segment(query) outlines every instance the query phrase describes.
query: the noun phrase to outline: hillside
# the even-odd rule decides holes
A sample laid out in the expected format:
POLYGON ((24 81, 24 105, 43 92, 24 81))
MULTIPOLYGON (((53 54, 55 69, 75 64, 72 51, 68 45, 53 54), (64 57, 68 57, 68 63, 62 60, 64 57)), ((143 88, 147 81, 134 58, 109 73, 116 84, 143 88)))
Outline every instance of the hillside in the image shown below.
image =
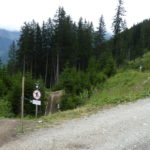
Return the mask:
POLYGON ((0 29, 0 57, 1 57, 3 62, 6 63, 8 58, 8 52, 10 45, 11 44, 13 40, 18 40, 20 35, 20 33, 16 31, 10 31, 2 29, 0 29))
POLYGON ((53 122, 58 121, 62 119, 66 119, 79 117, 88 114, 94 113, 103 108, 105 108, 115 106, 119 104, 131 102, 135 101, 139 99, 146 98, 150 96, 150 53, 146 53, 140 58, 138 58, 134 61, 128 62, 128 65, 120 70, 118 70, 116 74, 108 79, 107 80, 104 84, 99 85, 99 87, 95 88, 90 98, 87 98, 86 91, 81 95, 80 95, 85 102, 84 106, 80 107, 76 109, 54 114, 50 116, 41 118, 43 119, 47 122, 53 122), (143 69, 143 71, 140 71, 139 67, 142 63, 143 69))
POLYGON ((149 42, 150 36, 150 19, 149 19, 144 20, 144 21, 132 26, 131 28, 127 29, 120 33, 115 37, 112 38, 108 41, 107 41, 99 47, 99 50, 103 51, 104 50, 110 50, 112 53, 114 59, 117 64, 117 66, 121 66, 125 64, 128 61, 130 61, 142 56, 145 53, 149 51, 150 51, 150 40, 149 42))
POLYGON ((122 72, 118 73, 113 77, 107 80, 107 81, 103 86, 101 89, 94 93, 92 97, 90 99, 89 104, 91 104, 95 106, 100 106, 117 104, 124 103, 136 100, 137 99, 149 96, 150 77, 150 73, 148 72, 143 73, 138 71, 129 70, 122 72))

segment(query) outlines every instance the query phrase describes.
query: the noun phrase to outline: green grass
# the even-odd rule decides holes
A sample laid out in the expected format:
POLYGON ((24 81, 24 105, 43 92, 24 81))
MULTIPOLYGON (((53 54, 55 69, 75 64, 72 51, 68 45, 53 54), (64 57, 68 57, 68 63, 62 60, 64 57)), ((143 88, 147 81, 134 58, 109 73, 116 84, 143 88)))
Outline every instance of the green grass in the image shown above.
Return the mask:
POLYGON ((98 90, 94 93, 93 94, 89 101, 89 104, 92 105, 98 106, 102 106, 110 104, 117 104, 124 103, 128 102, 133 101, 140 98, 147 97, 150 95, 150 73, 148 72, 141 72, 130 70, 131 71, 127 71, 119 73, 118 73, 114 76, 107 80, 107 81, 100 90, 98 90))
POLYGON ((87 116, 94 113, 98 111, 98 107, 92 106, 88 107, 90 106, 86 105, 72 110, 62 111, 52 114, 48 115, 49 116, 44 116, 39 119, 41 119, 45 122, 52 124, 59 124, 66 120, 77 118, 80 118, 84 116, 87 116))

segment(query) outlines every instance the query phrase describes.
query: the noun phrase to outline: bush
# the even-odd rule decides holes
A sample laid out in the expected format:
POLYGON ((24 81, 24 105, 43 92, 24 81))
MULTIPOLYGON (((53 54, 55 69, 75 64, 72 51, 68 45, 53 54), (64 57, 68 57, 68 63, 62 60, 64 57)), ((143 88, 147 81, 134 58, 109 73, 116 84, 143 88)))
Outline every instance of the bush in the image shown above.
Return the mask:
POLYGON ((132 69, 136 69, 140 70, 140 66, 142 66, 142 70, 150 70, 150 52, 146 53, 143 55, 143 57, 135 59, 136 60, 132 61, 129 62, 127 67, 132 69))
MULTIPOLYGON (((83 91, 84 83, 82 81, 80 72, 79 72, 74 68, 67 68, 69 67, 65 68, 61 75, 60 76, 59 82, 54 89, 57 90, 64 89, 66 93, 79 94, 83 91)), ((83 77, 83 74, 82 75, 83 77)), ((84 81, 84 78, 83 79, 84 81)))
POLYGON ((5 100, 6 99, 0 99, 0 117, 12 117, 13 116, 11 108, 11 103, 10 102, 5 100))
POLYGON ((81 105, 81 101, 80 97, 75 94, 68 94, 68 93, 64 95, 61 102, 60 107, 61 110, 73 109, 80 105, 81 105))
POLYGON ((112 58, 110 54, 109 59, 108 58, 107 60, 108 56, 106 52, 101 58, 100 60, 102 61, 101 63, 94 58, 91 58, 89 61, 88 66, 85 72, 81 71, 77 71, 77 69, 76 68, 72 68, 66 67, 60 76, 59 81, 59 82, 55 87, 53 90, 57 90, 64 89, 65 91, 65 95, 62 100, 61 107, 62 110, 71 109, 75 108, 80 105, 85 103, 86 101, 90 96, 93 90, 96 87, 103 84, 107 78, 115 73, 115 66, 112 58))
MULTIPOLYGON (((12 85, 11 89, 7 94, 7 98, 10 103, 12 107, 12 112, 16 115, 20 114, 21 110, 20 111, 21 99, 22 83, 22 77, 21 73, 19 73, 13 76, 12 77, 12 85)), ((35 105, 34 105, 29 101, 33 99, 33 98, 32 94, 35 89, 35 86, 36 80, 33 80, 30 73, 27 73, 25 79, 25 97, 24 106, 25 114, 29 115, 33 115, 35 112, 35 105)), ((40 86, 40 90, 42 94, 42 98, 41 96, 42 101, 42 105, 40 110, 42 111, 43 109, 44 101, 43 103, 44 99, 44 86, 41 80, 39 80, 40 86)))
POLYGON ((143 66, 145 70, 150 70, 150 52, 149 52, 145 54, 144 55, 142 61, 143 66))

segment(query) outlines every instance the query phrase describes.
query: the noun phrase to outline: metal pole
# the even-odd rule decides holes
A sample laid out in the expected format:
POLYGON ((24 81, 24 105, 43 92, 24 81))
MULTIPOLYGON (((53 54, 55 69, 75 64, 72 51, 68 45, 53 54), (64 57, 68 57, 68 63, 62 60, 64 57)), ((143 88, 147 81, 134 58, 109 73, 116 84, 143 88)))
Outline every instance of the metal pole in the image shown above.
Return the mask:
POLYGON ((25 56, 24 59, 23 66, 23 70, 22 83, 22 90, 21 103, 21 130, 23 133, 23 125, 24 111, 24 92, 25 78, 25 56))

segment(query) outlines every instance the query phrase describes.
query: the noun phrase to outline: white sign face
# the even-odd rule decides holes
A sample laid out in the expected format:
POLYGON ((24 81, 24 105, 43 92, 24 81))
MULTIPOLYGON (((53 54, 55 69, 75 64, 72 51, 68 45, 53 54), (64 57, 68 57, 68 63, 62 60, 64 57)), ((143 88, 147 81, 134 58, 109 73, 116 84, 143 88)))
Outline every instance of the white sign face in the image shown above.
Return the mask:
POLYGON ((41 101, 35 100, 30 101, 33 103, 31 104, 40 105, 41 105, 41 101))
POLYGON ((41 92, 39 90, 35 90, 33 93, 33 97, 37 100, 39 100, 41 97, 41 92))

